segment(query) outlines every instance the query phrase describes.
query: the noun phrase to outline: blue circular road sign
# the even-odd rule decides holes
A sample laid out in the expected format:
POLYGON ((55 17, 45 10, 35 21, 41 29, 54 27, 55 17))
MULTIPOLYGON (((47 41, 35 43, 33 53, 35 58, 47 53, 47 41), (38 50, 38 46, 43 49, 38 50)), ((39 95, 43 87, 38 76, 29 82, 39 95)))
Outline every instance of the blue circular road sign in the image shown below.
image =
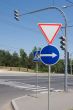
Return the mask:
POLYGON ((40 56, 42 63, 44 63, 46 65, 51 65, 56 64, 59 59, 59 52, 57 48, 51 45, 49 45, 45 47, 41 50, 40 56))

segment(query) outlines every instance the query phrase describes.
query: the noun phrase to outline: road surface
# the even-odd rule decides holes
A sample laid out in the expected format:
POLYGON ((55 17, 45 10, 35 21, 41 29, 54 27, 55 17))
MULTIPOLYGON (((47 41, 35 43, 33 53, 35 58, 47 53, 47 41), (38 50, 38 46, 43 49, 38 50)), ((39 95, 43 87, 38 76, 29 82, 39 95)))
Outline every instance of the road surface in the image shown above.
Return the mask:
MULTIPOLYGON (((36 91, 36 81, 37 83, 36 75, 18 75, 20 76, 14 75, 15 76, 11 75, 13 76, 9 75, 4 75, 2 76, 1 74, 0 79, 0 106, 4 106, 2 105, 6 103, 9 101, 14 98, 28 94, 32 94, 34 93, 35 95, 36 91)), ((64 90, 64 75, 52 75, 51 78, 51 91, 54 90, 64 90)), ((48 76, 46 75, 39 75, 38 78, 38 92, 43 93, 48 91, 48 76)), ((73 76, 69 76, 68 79, 68 85, 69 89, 73 89, 73 76)))

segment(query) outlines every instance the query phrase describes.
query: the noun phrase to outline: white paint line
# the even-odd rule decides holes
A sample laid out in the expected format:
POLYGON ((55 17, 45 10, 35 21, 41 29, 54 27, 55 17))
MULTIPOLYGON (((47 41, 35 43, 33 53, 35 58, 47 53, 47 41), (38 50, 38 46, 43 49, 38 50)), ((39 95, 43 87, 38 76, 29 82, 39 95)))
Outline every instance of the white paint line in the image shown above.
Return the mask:
MULTIPOLYGON (((38 92, 43 91, 48 91, 48 89, 37 89, 38 92)), ((35 92, 37 90, 31 90, 35 92)))
POLYGON ((47 91, 42 91, 44 92, 40 92, 40 94, 44 94, 49 92, 47 91))
POLYGON ((56 89, 58 90, 54 90, 54 92, 63 92, 65 90, 56 89))

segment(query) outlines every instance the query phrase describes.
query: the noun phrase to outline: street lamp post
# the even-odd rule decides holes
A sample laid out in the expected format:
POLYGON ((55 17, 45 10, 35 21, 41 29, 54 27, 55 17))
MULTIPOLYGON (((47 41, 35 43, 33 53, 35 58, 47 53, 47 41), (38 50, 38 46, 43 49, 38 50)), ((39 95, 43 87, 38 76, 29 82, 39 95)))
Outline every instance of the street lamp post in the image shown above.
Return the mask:
POLYGON ((45 8, 37 10, 30 12, 18 15, 20 16, 32 14, 37 13, 43 11, 49 10, 50 9, 54 9, 58 11, 59 13, 60 11, 60 15, 61 14, 63 18, 65 23, 65 27, 64 28, 65 30, 64 35, 66 38, 65 52, 65 76, 64 80, 65 78, 64 83, 64 91, 67 92, 67 76, 68 72, 67 67, 68 64, 67 59, 67 22, 66 17, 64 13, 60 8, 54 6, 50 6, 47 8, 45 8))

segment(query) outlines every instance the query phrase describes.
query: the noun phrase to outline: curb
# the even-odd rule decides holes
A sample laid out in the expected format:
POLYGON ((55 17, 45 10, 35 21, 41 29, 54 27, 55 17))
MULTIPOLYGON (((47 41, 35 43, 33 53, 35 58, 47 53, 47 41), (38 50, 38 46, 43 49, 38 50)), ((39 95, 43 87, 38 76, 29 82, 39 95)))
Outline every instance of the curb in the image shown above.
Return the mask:
MULTIPOLYGON (((27 96, 30 96, 36 98, 38 97, 30 95, 26 95, 24 96, 23 96, 16 98, 11 101, 11 103, 13 110, 19 110, 19 109, 16 103, 16 100, 18 100, 27 96)), ((65 91, 61 90, 54 90, 52 93, 54 92, 57 93, 61 92, 61 93, 65 91)))
MULTIPOLYGON (((19 110, 18 106, 17 106, 15 101, 20 99, 21 98, 25 97, 26 96, 27 96, 26 94, 25 96, 23 96, 16 98, 11 101, 11 103, 13 110, 19 110)), ((37 98, 35 96, 28 95, 29 96, 37 98)))
POLYGON ((16 106, 16 102, 15 101, 20 99, 21 98, 26 96, 27 95, 16 98, 11 101, 11 103, 13 110, 19 110, 17 104, 16 106))
MULTIPOLYGON (((27 95, 23 96, 16 98, 11 101, 11 103, 13 110, 19 110, 19 109, 15 101, 20 99, 26 96, 36 97, 35 98, 37 97, 35 96, 30 95, 27 95)), ((62 90, 53 90, 53 92, 65 92, 62 90)))
POLYGON ((15 102, 15 100, 12 100, 11 103, 13 110, 19 110, 15 102))

